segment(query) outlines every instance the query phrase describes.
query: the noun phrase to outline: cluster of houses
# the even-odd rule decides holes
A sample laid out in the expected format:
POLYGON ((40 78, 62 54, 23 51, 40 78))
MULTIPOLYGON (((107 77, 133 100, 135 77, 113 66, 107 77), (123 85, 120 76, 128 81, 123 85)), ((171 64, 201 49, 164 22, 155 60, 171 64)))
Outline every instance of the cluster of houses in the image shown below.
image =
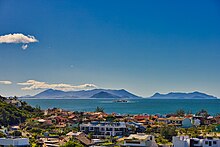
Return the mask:
MULTIPOLYGON (((189 128, 193 126, 207 125, 214 124, 220 124, 220 116, 211 116, 205 117, 192 115, 190 114, 183 117, 179 117, 174 114, 164 115, 149 115, 145 114, 141 115, 121 115, 113 113, 111 114, 107 114, 103 112, 72 112, 56 108, 44 110, 44 116, 30 119, 32 121, 44 126, 55 126, 55 128, 64 131, 67 127, 71 130, 76 127, 79 132, 73 131, 68 132, 65 136, 61 136, 57 135, 50 136, 50 132, 45 132, 44 135, 38 138, 37 143, 38 145, 47 147, 57 147, 63 144, 73 138, 77 140, 85 146, 97 146, 101 143, 103 143, 103 140, 110 137, 116 137, 123 142, 119 146, 128 147, 138 146, 143 147, 156 147, 158 146, 153 135, 149 135, 145 134, 146 128, 149 127, 159 127, 165 124, 169 126, 175 126, 185 128, 189 128)), ((195 147, 193 146, 202 147, 220 147, 219 139, 215 138, 214 139, 208 138, 192 138, 185 136, 174 136, 172 142, 174 147, 195 147)), ((23 144, 22 146, 29 146, 28 138, 0 138, 0 146, 7 146, 10 144, 15 146, 19 146, 23 144)), ((25 125, 21 126, 21 132, 25 125)), ((1 132, 7 131, 2 129, 1 132)))
POLYGON ((145 116, 141 115, 137 115, 133 117, 136 122, 142 123, 145 125, 149 125, 154 126, 154 125, 159 123, 161 124, 165 124, 169 125, 178 126, 184 128, 189 128, 193 126, 207 125, 214 124, 220 124, 220 115, 218 116, 212 117, 214 116, 209 116, 205 118, 202 116, 197 116, 190 114, 183 117, 179 117, 174 114, 170 114, 168 115, 156 115, 152 116, 146 115, 145 116))

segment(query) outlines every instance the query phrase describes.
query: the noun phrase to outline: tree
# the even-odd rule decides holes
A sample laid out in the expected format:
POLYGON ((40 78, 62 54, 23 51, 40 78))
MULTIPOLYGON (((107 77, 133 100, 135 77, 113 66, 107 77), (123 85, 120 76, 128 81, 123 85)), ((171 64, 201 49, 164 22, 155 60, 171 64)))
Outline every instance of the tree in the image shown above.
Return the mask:
POLYGON ((172 140, 172 136, 176 136, 177 135, 176 128, 172 126, 164 126, 160 128, 160 132, 161 136, 162 136, 166 139, 170 141, 172 140))
POLYGON ((14 100, 18 100, 17 96, 14 96, 13 98, 14 100))
POLYGON ((111 115, 109 115, 106 117, 106 121, 108 121, 112 122, 116 119, 115 116, 111 115))
POLYGON ((93 133, 89 133, 88 136, 89 139, 92 139, 93 135, 93 133))
POLYGON ((98 107, 97 105, 95 112, 104 112, 104 108, 102 107, 98 107))
POLYGON ((200 111, 195 114, 198 116, 202 116, 203 118, 207 118, 209 115, 207 110, 203 109, 200 110, 200 111))
POLYGON ((182 109, 180 109, 176 111, 176 115, 180 117, 183 117, 185 115, 185 111, 182 109))
POLYGON ((145 133, 148 134, 154 133, 152 128, 151 127, 147 127, 145 133))
POLYGON ((0 138, 2 138, 6 136, 3 132, 0 132, 0 138))

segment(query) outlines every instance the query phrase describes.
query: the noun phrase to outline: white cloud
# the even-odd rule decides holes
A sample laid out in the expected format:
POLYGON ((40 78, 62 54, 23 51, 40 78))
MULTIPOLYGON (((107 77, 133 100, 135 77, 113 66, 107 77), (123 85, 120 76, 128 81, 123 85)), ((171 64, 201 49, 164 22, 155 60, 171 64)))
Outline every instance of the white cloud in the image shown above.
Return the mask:
POLYGON ((0 81, 0 85, 1 84, 9 85, 13 83, 10 81, 0 81))
POLYGON ((26 44, 31 43, 38 42, 38 40, 33 36, 29 35, 25 35, 21 33, 15 33, 13 34, 9 34, 0 36, 0 43, 17 43, 15 44, 19 43, 23 43, 25 45, 22 45, 22 49, 27 49, 28 45, 26 44))
POLYGON ((77 90, 84 89, 92 89, 97 87, 96 85, 92 84, 86 84, 74 86, 74 85, 60 83, 56 84, 51 84, 44 82, 42 82, 34 80, 28 80, 28 81, 20 83, 17 84, 20 85, 26 86, 20 89, 25 90, 32 90, 47 89, 51 89, 67 91, 77 90))
POLYGON ((28 48, 28 45, 27 44, 23 44, 22 47, 23 51, 24 50, 28 48))
POLYGON ((15 34, 11 34, 0 36, 0 43, 26 43, 24 44, 29 43, 38 42, 37 38, 36 40, 35 37, 30 35, 26 36, 24 34, 20 33, 13 33, 15 34))

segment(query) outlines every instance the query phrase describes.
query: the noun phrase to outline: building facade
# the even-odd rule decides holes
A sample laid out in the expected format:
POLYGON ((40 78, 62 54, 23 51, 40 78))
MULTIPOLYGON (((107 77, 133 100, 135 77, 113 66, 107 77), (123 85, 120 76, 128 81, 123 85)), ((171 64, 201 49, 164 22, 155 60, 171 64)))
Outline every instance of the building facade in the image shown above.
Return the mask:
POLYGON ((196 138, 190 138, 187 136, 178 136, 173 137, 173 141, 172 139, 173 145, 175 147, 220 147, 220 139, 215 138, 211 139, 213 138, 206 138, 202 139, 196 138))
POLYGON ((80 131, 85 133, 87 134, 91 133, 94 135, 92 136, 98 137, 115 136, 121 136, 126 135, 127 131, 127 128, 125 122, 89 122, 91 123, 84 124, 80 124, 80 131))
POLYGON ((125 147, 158 147, 156 143, 155 139, 153 135, 147 135, 143 133, 139 133, 137 134, 132 134, 128 137, 124 139, 124 143, 120 146, 125 147))
POLYGON ((29 147, 30 146, 29 141, 29 139, 27 138, 0 138, 0 146, 3 147, 13 146, 14 147, 29 147))

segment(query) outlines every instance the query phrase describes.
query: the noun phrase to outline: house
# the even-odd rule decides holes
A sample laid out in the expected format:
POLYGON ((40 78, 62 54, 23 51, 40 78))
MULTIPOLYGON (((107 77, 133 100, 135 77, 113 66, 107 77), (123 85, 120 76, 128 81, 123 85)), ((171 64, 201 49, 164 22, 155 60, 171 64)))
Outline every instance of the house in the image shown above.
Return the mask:
POLYGON ((213 118, 215 119, 215 120, 217 124, 220 124, 220 115, 217 116, 213 118))
POLYGON ((184 128, 188 128, 192 127, 192 123, 190 118, 184 118, 182 121, 182 127, 184 128))
POLYGON ((174 147, 220 147, 220 139, 207 138, 203 139, 197 138, 190 138, 187 136, 174 136, 172 140, 173 146, 174 147))
POLYGON ((4 100, 6 103, 11 104, 17 107, 21 107, 22 105, 20 101, 16 99, 9 99, 11 98, 4 100))
POLYGON ((92 140, 88 139, 86 135, 84 134, 86 133, 80 132, 75 132, 77 133, 71 132, 70 132, 65 135, 72 137, 77 140, 82 144, 85 146, 90 146, 94 144, 94 142, 92 140))
POLYGON ((135 115, 134 118, 135 121, 138 122, 146 124, 149 119, 149 116, 147 115, 135 115))
POLYGON ((57 116, 53 118, 55 119, 57 124, 64 123, 68 121, 67 119, 61 116, 57 116))
POLYGON ((201 122, 200 119, 196 118, 197 119, 192 120, 193 125, 198 126, 200 126, 201 122))
POLYGON ((137 134, 132 134, 128 137, 124 139, 124 143, 120 146, 125 147, 158 147, 156 143, 155 139, 153 135, 147 135, 143 133, 139 133, 137 134))
POLYGON ((116 136, 122 136, 126 134, 127 132, 127 128, 125 122, 98 122, 92 121, 94 122, 80 124, 80 131, 86 133, 86 134, 93 133, 93 136, 98 137, 116 136))
POLYGON ((170 117, 168 118, 167 119, 167 123, 169 124, 173 124, 179 126, 183 125, 182 124, 182 121, 185 119, 181 117, 170 117))
POLYGON ((157 118, 157 121, 158 123, 167 124, 168 122, 167 118, 157 118))
POLYGON ((128 122, 127 125, 129 127, 130 133, 143 133, 147 130, 146 129, 143 125, 142 123, 130 122, 128 122))
POLYGON ((48 137, 44 138, 40 138, 38 142, 38 145, 40 141, 40 145, 41 143, 43 147, 58 147, 66 142, 66 141, 61 139, 57 137, 49 138, 51 137, 48 137))
POLYGON ((192 118, 193 122, 195 120, 199 120, 200 121, 200 125, 205 125, 204 122, 205 119, 201 116, 193 116, 192 118))
POLYGON ((189 147, 190 142, 189 137, 190 136, 173 136, 172 140, 173 146, 174 147, 189 147))
POLYGON ((205 147, 220 147, 220 139, 203 139, 202 142, 202 146, 205 147))
POLYGON ((50 136, 48 132, 45 132, 44 134, 44 138, 43 136, 37 139, 39 140, 36 141, 37 145, 38 145, 42 147, 58 147, 65 144, 65 143, 69 141, 69 138, 67 137, 65 137, 57 135, 52 135, 50 136))
POLYGON ((29 139, 27 138, 0 138, 0 146, 5 147, 7 147, 12 145, 14 147, 29 147, 30 146, 29 141, 29 139))

